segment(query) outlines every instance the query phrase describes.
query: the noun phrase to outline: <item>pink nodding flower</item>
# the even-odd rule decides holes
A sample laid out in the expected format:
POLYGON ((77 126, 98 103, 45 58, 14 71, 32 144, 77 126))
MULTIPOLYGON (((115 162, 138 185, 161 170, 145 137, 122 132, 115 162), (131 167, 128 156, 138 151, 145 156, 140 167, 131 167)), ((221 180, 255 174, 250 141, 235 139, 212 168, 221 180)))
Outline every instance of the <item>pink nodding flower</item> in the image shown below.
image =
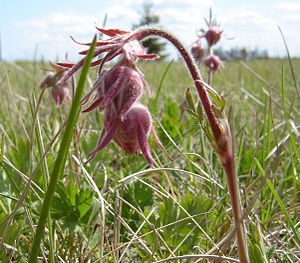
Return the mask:
POLYGON ((152 168, 153 166, 153 162, 149 146, 147 139, 151 130, 157 143, 167 157, 171 160, 162 144, 161 143, 156 133, 152 124, 152 120, 149 112, 145 106, 137 102, 135 102, 128 111, 122 121, 118 115, 115 111, 115 105, 111 103, 106 108, 104 122, 104 126, 99 140, 97 146, 94 151, 89 154, 90 157, 87 162, 94 158, 97 152, 101 150, 112 140, 118 144, 123 151, 127 154, 137 154, 141 152, 145 157, 152 168))
POLYGON ((144 86, 147 88, 148 93, 150 93, 149 89, 143 77, 141 72, 133 65, 124 61, 116 65, 110 70, 103 70, 99 77, 96 81, 92 90, 97 88, 97 95, 93 103, 86 109, 82 112, 87 112, 92 110, 97 107, 99 107, 99 111, 102 111, 108 104, 113 103, 117 113, 122 121, 126 113, 138 98, 142 91, 144 86))
MULTIPOLYGON (((151 117, 146 107, 136 101, 145 86, 150 96, 149 88, 143 78, 143 74, 138 69, 135 64, 138 59, 151 59, 157 56, 153 54, 146 54, 146 50, 138 40, 138 36, 136 32, 129 32, 116 29, 108 29, 108 30, 96 28, 102 33, 110 37, 106 40, 102 40, 96 43, 94 57, 102 57, 94 62, 90 66, 99 66, 98 73, 98 77, 93 86, 90 92, 83 101, 82 104, 87 103, 93 91, 97 91, 94 101, 82 112, 88 112, 96 108, 100 111, 104 111, 104 126, 98 143, 95 149, 89 156, 88 162, 93 159, 97 152, 103 149, 112 140, 116 142, 125 153, 132 154, 142 153, 152 168, 153 164, 147 139, 151 130, 156 141, 168 158, 171 160, 158 138, 153 127, 151 117), (105 63, 113 59, 118 56, 122 56, 119 62, 109 70, 103 69, 105 63)), ((65 63, 58 63, 59 66, 70 68, 66 75, 59 80, 58 84, 65 82, 84 64, 85 57, 75 64, 65 63)), ((88 51, 84 51, 80 53, 86 55, 88 51)), ((85 45, 90 45, 90 43, 79 43, 85 45)))
POLYGON ((205 59, 204 62, 205 65, 208 69, 209 70, 213 72, 214 74, 215 72, 220 70, 220 66, 224 67, 224 65, 222 61, 220 60, 218 56, 214 55, 211 55, 205 59))
POLYGON ((200 62, 202 59, 205 53, 205 49, 202 45, 201 43, 201 39, 200 38, 192 45, 191 50, 191 52, 194 58, 197 62, 200 62))
MULTIPOLYGON (((139 58, 144 59, 152 59, 157 56, 154 54, 147 54, 145 49, 137 39, 137 35, 136 32, 125 31, 117 29, 108 29, 96 28, 102 33, 110 37, 106 40, 102 40, 96 43, 96 47, 94 53, 94 57, 99 57, 99 55, 103 55, 101 58, 91 63, 91 66, 95 66, 99 65, 99 75, 101 72, 104 64, 109 61, 120 55, 124 55, 122 57, 130 63, 134 64, 139 58)), ((79 61, 75 64, 69 63, 56 63, 63 67, 70 68, 66 75, 59 80, 59 84, 65 81, 73 75, 77 71, 82 67, 85 59, 85 57, 79 61)), ((73 39, 76 43, 89 46, 92 44, 90 43, 79 43, 73 39)), ((86 56, 88 50, 83 51, 79 53, 86 56)))
POLYGON ((206 32, 204 36, 206 39, 209 46, 212 46, 216 44, 220 39, 223 32, 219 27, 215 26, 211 26, 206 32))
POLYGON ((58 86, 56 87, 52 87, 51 94, 55 102, 57 108, 61 106, 64 99, 65 98, 69 101, 71 101, 72 100, 69 94, 69 91, 67 87, 63 86, 58 86))
POLYGON ((66 82, 62 84, 58 85, 57 86, 57 82, 65 73, 66 69, 63 67, 54 64, 50 62, 50 63, 53 68, 54 69, 51 69, 41 68, 46 71, 50 71, 40 85, 40 88, 51 87, 51 94, 55 102, 57 108, 61 106, 64 99, 65 97, 68 101, 72 100, 69 94, 69 92, 68 88, 69 82, 66 82))

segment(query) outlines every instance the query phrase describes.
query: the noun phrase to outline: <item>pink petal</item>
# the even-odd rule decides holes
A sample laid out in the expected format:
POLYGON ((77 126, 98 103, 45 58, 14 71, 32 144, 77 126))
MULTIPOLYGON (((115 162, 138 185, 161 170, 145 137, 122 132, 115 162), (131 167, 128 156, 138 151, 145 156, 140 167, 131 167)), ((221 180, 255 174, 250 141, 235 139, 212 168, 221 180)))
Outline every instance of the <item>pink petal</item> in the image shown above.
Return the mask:
POLYGON ((139 144, 140 147, 143 154, 151 167, 154 168, 154 167, 151 154, 150 152, 150 148, 147 139, 147 135, 143 127, 139 121, 137 121, 137 133, 139 144))
POLYGON ((152 59, 157 57, 157 55, 155 54, 147 54, 143 55, 138 55, 136 56, 142 59, 152 59))
POLYGON ((127 34, 125 33, 130 33, 130 31, 125 31, 117 29, 104 29, 96 27, 96 29, 102 33, 111 37, 118 35, 127 34))
POLYGON ((120 113, 120 117, 121 121, 123 120, 126 114, 133 104, 134 104, 141 93, 142 91, 142 87, 137 90, 136 94, 133 94, 122 107, 122 109, 120 113))
POLYGON ((113 138, 114 137, 117 126, 117 121, 116 121, 112 124, 111 128, 107 134, 106 137, 102 138, 103 136, 103 134, 102 133, 98 144, 94 151, 89 154, 88 156, 92 156, 91 157, 87 162, 94 158, 95 154, 99 151, 103 149, 113 138))
POLYGON ((107 93, 103 99, 103 100, 100 105, 101 106, 107 105, 109 103, 114 99, 116 95, 120 92, 121 88, 123 88, 125 82, 127 78, 128 77, 123 74, 120 74, 122 75, 118 78, 116 80, 113 84, 109 89, 107 93))
POLYGON ((75 65, 72 63, 57 63, 58 66, 61 66, 67 68, 71 68, 75 65))
POLYGON ((84 112, 89 112, 93 110, 94 109, 99 106, 102 100, 102 98, 99 98, 95 100, 89 107, 84 110, 82 110, 82 112, 86 113, 84 112))

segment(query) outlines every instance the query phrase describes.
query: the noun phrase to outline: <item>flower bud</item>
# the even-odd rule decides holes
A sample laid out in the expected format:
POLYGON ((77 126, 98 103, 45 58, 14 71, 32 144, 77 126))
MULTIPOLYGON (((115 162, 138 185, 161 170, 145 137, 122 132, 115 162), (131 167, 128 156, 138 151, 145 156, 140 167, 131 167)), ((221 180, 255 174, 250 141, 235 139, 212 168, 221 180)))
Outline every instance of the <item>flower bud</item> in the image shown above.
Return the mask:
POLYGON ((215 26, 211 26, 206 32, 204 36, 205 36, 206 40, 207 40, 208 46, 212 46, 216 44, 220 39, 223 32, 219 27, 215 26))
POLYGON ((51 94, 55 102, 56 106, 56 107, 60 107, 65 97, 68 101, 70 101, 72 100, 69 94, 68 88, 64 86, 55 86, 57 87, 52 87, 51 94))
POLYGON ((60 107, 65 97, 68 101, 71 101, 71 98, 69 94, 68 87, 68 86, 70 82, 68 81, 60 85, 57 85, 57 81, 65 74, 65 68, 56 65, 50 62, 50 63, 53 68, 54 69, 47 69, 43 68, 43 70, 50 71, 45 78, 40 84, 40 88, 52 87, 51 88, 51 94, 55 102, 56 106, 56 107, 60 107))
POLYGON ((191 52, 194 58, 197 62, 200 62, 203 57, 205 53, 205 50, 201 43, 200 37, 192 46, 191 48, 191 52))
POLYGON ((211 55, 205 59, 204 62, 205 66, 211 71, 214 73, 215 73, 215 72, 220 70, 220 66, 224 67, 224 65, 222 61, 220 60, 218 56, 214 55, 211 55))

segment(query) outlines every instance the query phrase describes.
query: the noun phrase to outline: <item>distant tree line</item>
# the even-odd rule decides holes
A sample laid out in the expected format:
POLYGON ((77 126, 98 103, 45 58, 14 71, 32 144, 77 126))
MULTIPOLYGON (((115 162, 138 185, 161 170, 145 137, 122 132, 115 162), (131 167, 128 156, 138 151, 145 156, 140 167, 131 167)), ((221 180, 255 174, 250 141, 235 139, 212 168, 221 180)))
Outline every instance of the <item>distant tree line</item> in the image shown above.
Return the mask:
POLYGON ((243 47, 233 47, 229 50, 225 50, 221 47, 214 49, 214 51, 215 55, 219 56, 220 59, 224 61, 237 60, 244 60, 261 59, 265 59, 269 58, 268 51, 266 50, 260 50, 257 48, 250 50, 243 47))

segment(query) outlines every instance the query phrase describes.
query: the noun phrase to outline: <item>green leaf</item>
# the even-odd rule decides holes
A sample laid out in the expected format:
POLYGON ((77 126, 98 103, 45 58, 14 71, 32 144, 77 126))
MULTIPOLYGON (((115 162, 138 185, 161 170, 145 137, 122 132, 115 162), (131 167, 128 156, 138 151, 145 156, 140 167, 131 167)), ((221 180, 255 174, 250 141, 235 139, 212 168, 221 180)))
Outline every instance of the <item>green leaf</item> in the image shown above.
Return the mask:
POLYGON ((50 180, 41 212, 39 222, 37 227, 36 232, 29 260, 29 263, 35 263, 37 259, 38 254, 40 250, 40 243, 44 233, 44 230, 50 208, 51 200, 55 192, 56 186, 59 178, 62 176, 67 156, 71 142, 73 134, 73 129, 76 124, 80 110, 80 102, 82 97, 83 91, 87 77, 88 71, 93 57, 94 51, 96 44, 96 36, 95 36, 85 60, 81 73, 80 77, 74 98, 66 125, 63 137, 61 143, 60 148, 52 172, 50 180))
POLYGON ((197 105, 197 114, 200 122, 201 124, 204 118, 204 115, 202 105, 200 101, 197 105))
POLYGON ((186 100, 188 104, 190 110, 195 113, 196 112, 195 108, 194 101, 189 88, 187 88, 185 94, 186 100))
POLYGON ((79 193, 77 193, 76 198, 76 209, 78 210, 80 218, 86 213, 89 208, 91 204, 93 199, 93 195, 91 191, 87 189, 86 190, 82 189, 81 189, 79 193))
POLYGON ((224 104, 225 106, 225 99, 224 102, 217 92, 210 87, 206 86, 206 88, 207 92, 208 92, 219 107, 220 107, 224 104))
POLYGON ((0 160, 0 164, 1 166, 3 162, 4 150, 4 134, 2 134, 1 145, 1 149, 0 160))
POLYGON ((77 195, 78 187, 74 185, 74 183, 71 179, 68 185, 68 189, 69 199, 72 206, 75 206, 76 204, 77 195))

